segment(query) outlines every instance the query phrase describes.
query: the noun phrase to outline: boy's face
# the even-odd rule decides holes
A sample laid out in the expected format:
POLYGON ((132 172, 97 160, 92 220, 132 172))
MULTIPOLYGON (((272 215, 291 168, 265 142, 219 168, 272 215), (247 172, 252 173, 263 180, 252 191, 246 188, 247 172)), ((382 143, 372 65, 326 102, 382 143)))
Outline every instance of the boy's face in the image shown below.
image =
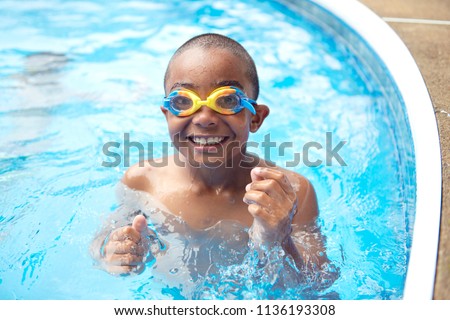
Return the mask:
MULTIPOLYGON (((167 120, 169 132, 175 147, 192 163, 209 166, 216 166, 223 163, 229 163, 234 159, 239 160, 244 143, 248 140, 249 132, 256 132, 269 112, 266 106, 257 107, 256 115, 252 115, 250 111, 246 109, 232 115, 223 115, 216 112, 206 106, 202 106, 196 113, 185 117, 178 117, 162 107, 162 110, 167 120)), ((238 87, 251 99, 253 95, 253 88, 246 73, 247 69, 243 61, 227 50, 214 48, 209 49, 193 48, 182 53, 173 60, 170 67, 165 89, 167 95, 174 90, 182 88, 194 91, 202 100, 206 100, 210 93, 219 87, 232 85, 238 87)))

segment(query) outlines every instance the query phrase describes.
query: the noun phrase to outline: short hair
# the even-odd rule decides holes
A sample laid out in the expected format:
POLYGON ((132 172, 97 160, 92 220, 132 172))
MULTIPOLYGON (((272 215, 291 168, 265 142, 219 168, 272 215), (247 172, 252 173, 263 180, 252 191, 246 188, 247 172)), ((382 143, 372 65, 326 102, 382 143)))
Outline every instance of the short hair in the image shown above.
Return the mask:
POLYGON ((168 77, 171 64, 174 59, 181 54, 191 48, 216 48, 228 50, 237 57, 243 60, 247 68, 246 73, 250 80, 253 87, 254 95, 253 99, 256 100, 259 94, 259 81, 255 63, 251 56, 243 46, 238 42, 226 36, 213 33, 207 33, 198 35, 188 40, 176 50, 169 62, 164 77, 164 87, 168 77))

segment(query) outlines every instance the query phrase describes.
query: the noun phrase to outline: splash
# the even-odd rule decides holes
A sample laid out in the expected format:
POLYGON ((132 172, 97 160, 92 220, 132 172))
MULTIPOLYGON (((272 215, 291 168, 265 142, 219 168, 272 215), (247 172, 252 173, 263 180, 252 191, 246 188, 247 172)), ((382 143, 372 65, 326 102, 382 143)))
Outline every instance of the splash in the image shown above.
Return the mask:
MULTIPOLYGON (((308 299, 329 298, 338 299, 337 295, 332 292, 325 291, 332 285, 338 274, 337 269, 331 264, 325 264, 320 267, 307 261, 300 271, 293 259, 279 244, 270 248, 258 246, 249 241, 246 248, 246 254, 238 263, 227 265, 222 262, 212 263, 204 278, 197 282, 197 287, 193 299, 308 299)), ((234 254, 223 247, 222 255, 227 256, 234 254)))
POLYGON ((294 243, 303 247, 303 266, 299 269, 292 257, 278 243, 270 247, 254 244, 249 236, 249 228, 230 220, 223 220, 204 230, 192 229, 179 217, 172 214, 147 193, 131 190, 121 184, 117 190, 123 205, 116 210, 116 218, 110 221, 116 228, 131 222, 136 211, 145 214, 150 232, 149 236, 150 250, 146 264, 148 277, 143 276, 143 287, 151 287, 153 283, 166 284, 161 290, 161 294, 176 299, 314 299, 331 297, 335 299, 339 297, 328 290, 336 279, 339 272, 331 263, 319 265, 319 261, 313 258, 316 254, 314 246, 309 244, 317 241, 317 237, 321 237, 320 229, 316 226, 304 228, 294 227, 291 235, 294 243))

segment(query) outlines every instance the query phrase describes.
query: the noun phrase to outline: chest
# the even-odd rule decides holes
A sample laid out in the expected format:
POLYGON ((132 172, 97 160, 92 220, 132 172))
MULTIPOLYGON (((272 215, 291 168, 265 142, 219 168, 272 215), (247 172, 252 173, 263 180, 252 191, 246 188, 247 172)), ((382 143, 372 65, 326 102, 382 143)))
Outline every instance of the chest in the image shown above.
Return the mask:
POLYGON ((214 225, 220 221, 225 220, 230 220, 238 222, 246 227, 250 227, 253 221, 252 217, 248 211, 248 205, 242 201, 245 192, 240 192, 235 194, 229 193, 217 193, 195 194, 187 192, 172 192, 163 194, 156 195, 163 204, 174 214, 180 217, 191 227, 195 229, 205 229, 214 225))

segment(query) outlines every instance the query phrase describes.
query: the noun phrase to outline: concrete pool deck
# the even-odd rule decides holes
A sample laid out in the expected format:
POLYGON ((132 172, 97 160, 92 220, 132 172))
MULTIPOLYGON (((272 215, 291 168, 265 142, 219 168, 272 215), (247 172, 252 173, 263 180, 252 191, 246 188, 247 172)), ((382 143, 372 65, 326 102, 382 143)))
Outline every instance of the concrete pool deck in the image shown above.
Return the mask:
POLYGON ((441 300, 450 300, 450 0, 358 0, 387 22, 403 41, 410 51, 416 62, 427 86, 434 108, 440 136, 442 165, 442 201, 439 248, 434 291, 434 299, 441 300))

